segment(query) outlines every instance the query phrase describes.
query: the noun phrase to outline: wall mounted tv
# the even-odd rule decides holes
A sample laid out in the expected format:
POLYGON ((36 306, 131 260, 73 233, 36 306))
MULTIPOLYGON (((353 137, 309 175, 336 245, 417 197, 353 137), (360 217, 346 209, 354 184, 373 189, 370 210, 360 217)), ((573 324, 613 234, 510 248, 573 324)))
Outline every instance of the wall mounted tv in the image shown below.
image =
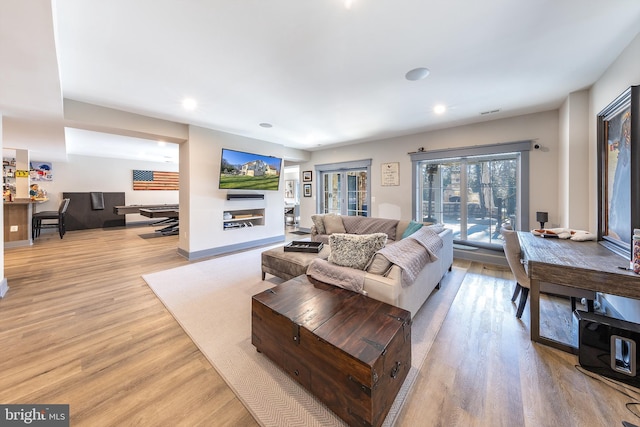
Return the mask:
POLYGON ((223 148, 220 173, 219 189, 226 189, 257 190, 272 190, 277 191, 279 187, 280 175, 282 159, 274 157, 242 152, 223 148))

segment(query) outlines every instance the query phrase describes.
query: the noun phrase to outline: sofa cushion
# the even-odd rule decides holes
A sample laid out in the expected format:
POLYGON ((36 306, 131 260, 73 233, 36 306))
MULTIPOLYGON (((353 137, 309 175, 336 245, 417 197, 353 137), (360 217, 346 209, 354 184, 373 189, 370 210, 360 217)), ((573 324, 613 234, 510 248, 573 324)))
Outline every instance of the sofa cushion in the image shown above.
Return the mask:
POLYGON ((326 231, 324 225, 324 215, 316 214, 318 215, 312 215, 311 218, 314 225, 318 234, 326 234, 326 231))
MULTIPOLYGON (((324 216, 324 227, 327 234, 342 233, 346 233, 343 223, 342 217, 338 215, 330 214, 324 216)), ((324 232, 319 234, 325 234, 324 232)))
POLYGON ((368 273, 380 275, 382 276, 386 275, 389 270, 393 265, 384 255, 376 253, 371 259, 367 266, 366 265, 366 270, 368 273))
POLYGON ((330 234, 329 241, 330 253, 328 261, 338 265, 364 270, 370 260, 377 251, 385 246, 387 239, 387 235, 383 233, 378 233, 363 235, 357 235, 340 233, 330 234))
POLYGON ((405 238, 416 232, 418 230, 423 226, 423 224, 412 220, 409 224, 405 230, 402 235, 402 238, 405 238))
POLYGON ((399 220, 380 218, 376 218, 357 216, 345 216, 342 218, 346 234, 347 233, 354 234, 362 234, 385 233, 390 240, 396 240, 397 233, 396 231, 399 220))

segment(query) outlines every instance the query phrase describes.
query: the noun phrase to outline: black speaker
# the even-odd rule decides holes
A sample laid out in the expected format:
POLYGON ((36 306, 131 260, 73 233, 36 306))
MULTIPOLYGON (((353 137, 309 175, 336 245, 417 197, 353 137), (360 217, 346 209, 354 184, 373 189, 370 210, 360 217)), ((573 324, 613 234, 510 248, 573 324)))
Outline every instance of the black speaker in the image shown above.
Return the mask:
POLYGON ((264 194, 227 194, 227 200, 262 200, 264 199, 264 194))
POLYGON ((578 310, 576 311, 579 321, 579 364, 584 368, 592 372, 626 383, 635 387, 640 387, 640 378, 637 371, 638 361, 638 345, 640 341, 640 325, 623 320, 578 310))

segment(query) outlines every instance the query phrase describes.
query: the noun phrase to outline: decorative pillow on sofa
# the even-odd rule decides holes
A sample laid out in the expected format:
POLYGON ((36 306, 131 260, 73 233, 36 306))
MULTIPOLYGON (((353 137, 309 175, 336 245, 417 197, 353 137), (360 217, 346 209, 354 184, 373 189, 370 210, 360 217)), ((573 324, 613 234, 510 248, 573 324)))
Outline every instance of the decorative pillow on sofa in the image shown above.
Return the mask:
POLYGON ((341 215, 330 214, 326 214, 328 215, 324 215, 324 222, 325 234, 346 233, 343 223, 341 215))
POLYGON ((402 235, 402 238, 405 238, 409 236, 419 230, 424 224, 411 220, 409 224, 402 235))
POLYGON ((328 261, 338 265, 364 270, 370 260, 377 251, 385 246, 387 239, 387 235, 383 233, 378 233, 363 235, 355 235, 349 234, 338 233, 329 235, 329 241, 330 253, 328 261))
POLYGON ((324 217, 325 215, 318 214, 316 215, 312 215, 311 218, 314 225, 318 234, 322 234, 322 235, 326 234, 326 231, 324 225, 324 217))
POLYGON ((365 269, 368 273, 380 275, 385 276, 393 264, 382 254, 376 253, 373 257, 368 264, 365 269))

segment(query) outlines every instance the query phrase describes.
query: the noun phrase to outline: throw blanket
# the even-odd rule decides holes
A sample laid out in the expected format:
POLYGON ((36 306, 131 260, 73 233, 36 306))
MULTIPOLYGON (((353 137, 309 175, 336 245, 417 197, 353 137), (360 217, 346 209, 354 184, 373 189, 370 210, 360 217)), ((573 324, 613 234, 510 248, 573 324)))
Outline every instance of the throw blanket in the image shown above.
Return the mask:
POLYGON ((307 275, 319 281, 367 295, 363 289, 364 285, 365 271, 333 264, 324 259, 316 258, 309 264, 307 271, 307 275))
POLYGON ((400 267, 402 272, 402 286, 407 287, 414 283, 420 272, 428 262, 432 262, 438 259, 436 253, 443 247, 443 243, 442 239, 435 230, 430 227, 423 227, 411 235, 391 245, 386 246, 377 252, 386 258, 392 263, 400 267))
POLYGON ((361 234, 385 233, 390 240, 395 240, 399 237, 396 235, 396 229, 399 221, 390 219, 365 217, 359 216, 343 216, 342 220, 346 233, 363 235, 361 234))

